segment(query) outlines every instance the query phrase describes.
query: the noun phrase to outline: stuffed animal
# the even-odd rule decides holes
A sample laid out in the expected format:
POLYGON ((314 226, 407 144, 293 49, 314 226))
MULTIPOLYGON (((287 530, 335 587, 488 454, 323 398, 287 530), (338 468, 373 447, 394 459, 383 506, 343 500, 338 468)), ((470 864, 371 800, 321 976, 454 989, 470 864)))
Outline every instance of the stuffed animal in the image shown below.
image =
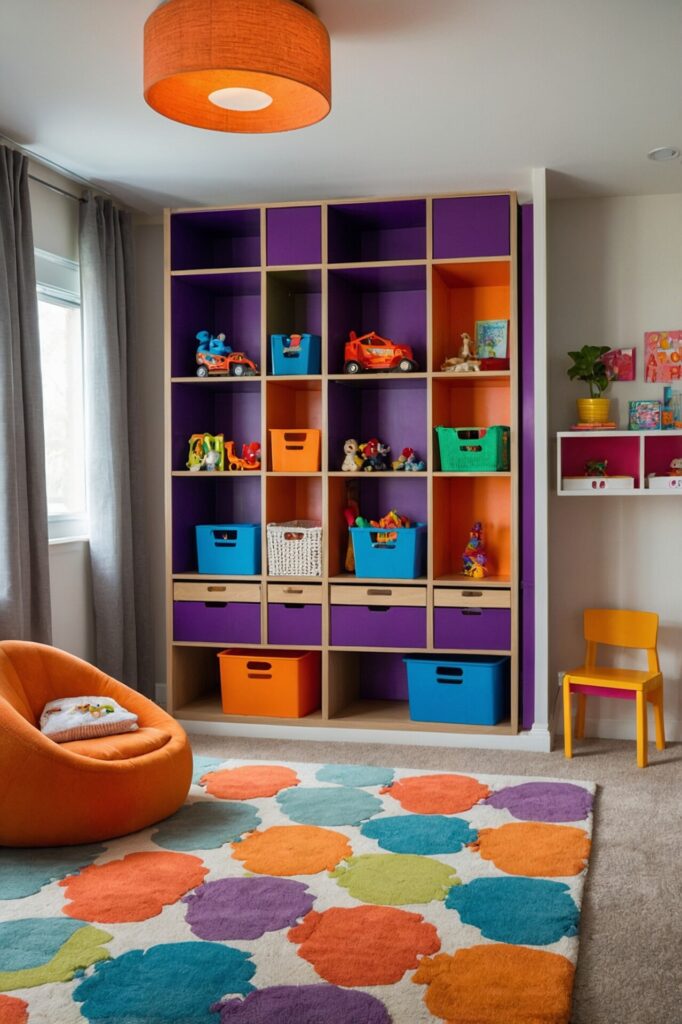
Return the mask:
POLYGON ((669 471, 669 475, 679 476, 682 475, 682 458, 674 458, 670 464, 669 471))
POLYGON ((256 467, 260 467, 261 459, 261 448, 259 442, 254 441, 247 444, 243 443, 242 446, 242 460, 250 466, 256 467))
POLYGON ((344 458, 341 469, 345 472, 357 472, 362 466, 363 460, 359 453, 359 447, 358 442, 354 439, 349 439, 344 442, 343 451, 344 449, 344 458))
POLYGON ((388 463, 387 458, 390 453, 390 447, 382 443, 377 438, 373 438, 359 447, 364 461, 363 460, 362 469, 367 472, 376 471, 383 471, 388 469, 388 463))

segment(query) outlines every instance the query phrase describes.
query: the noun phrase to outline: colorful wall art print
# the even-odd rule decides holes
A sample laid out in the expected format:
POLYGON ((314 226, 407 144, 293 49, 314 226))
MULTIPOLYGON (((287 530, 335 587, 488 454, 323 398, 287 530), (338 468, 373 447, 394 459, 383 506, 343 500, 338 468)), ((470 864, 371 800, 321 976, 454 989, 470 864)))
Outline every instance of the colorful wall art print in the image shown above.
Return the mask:
POLYGON ((634 381, 636 378, 636 349, 632 348, 614 348, 604 355, 601 361, 606 368, 609 378, 613 381, 634 381))
POLYGON ((475 334, 476 358, 480 359, 507 358, 508 338, 508 320, 486 320, 475 322, 475 334))
POLYGON ((682 379, 682 329, 677 331, 645 332, 645 382, 670 382, 682 379))

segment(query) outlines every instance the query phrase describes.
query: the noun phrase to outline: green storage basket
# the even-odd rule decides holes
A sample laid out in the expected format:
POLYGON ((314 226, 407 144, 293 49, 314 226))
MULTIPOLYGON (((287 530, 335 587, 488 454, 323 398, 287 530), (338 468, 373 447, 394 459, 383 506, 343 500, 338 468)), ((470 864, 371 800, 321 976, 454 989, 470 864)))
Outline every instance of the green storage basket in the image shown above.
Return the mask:
POLYGON ((458 428, 439 426, 435 428, 438 439, 441 467, 442 471, 463 472, 489 472, 509 470, 509 427, 496 425, 485 428, 473 427, 464 427, 458 428))

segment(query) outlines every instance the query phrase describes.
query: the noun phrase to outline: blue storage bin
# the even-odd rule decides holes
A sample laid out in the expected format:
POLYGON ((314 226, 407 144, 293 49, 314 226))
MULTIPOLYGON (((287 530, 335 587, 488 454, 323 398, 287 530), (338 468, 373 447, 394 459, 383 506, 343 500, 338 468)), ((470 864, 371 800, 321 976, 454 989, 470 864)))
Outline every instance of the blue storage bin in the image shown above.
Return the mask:
POLYGON ((351 527, 350 531, 352 539, 357 577, 376 579, 413 579, 424 575, 426 548, 426 524, 417 523, 410 527, 389 530, 375 527, 351 527), (388 542, 378 542, 377 534, 396 533, 396 539, 388 542))
POLYGON ((438 722, 493 726, 505 719, 509 712, 509 657, 459 655, 453 658, 434 656, 413 656, 402 658, 407 667, 410 719, 417 721, 438 722))
POLYGON ((195 526, 197 548, 198 572, 202 574, 225 575, 256 575, 260 573, 261 563, 261 526, 257 524, 240 523, 238 524, 222 524, 200 525, 195 526))
POLYGON ((271 334, 271 349, 272 371, 273 375, 282 375, 321 374, 321 338, 317 335, 305 333, 300 335, 300 343, 292 348, 290 335, 278 334, 271 334))

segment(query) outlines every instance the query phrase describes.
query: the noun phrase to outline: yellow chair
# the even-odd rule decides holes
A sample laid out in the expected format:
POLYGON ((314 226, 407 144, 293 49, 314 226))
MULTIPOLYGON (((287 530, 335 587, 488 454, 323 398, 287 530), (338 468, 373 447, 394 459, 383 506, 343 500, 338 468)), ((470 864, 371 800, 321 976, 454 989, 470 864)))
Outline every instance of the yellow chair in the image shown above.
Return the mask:
POLYGON ((564 751, 567 758, 572 758, 571 713, 571 693, 577 693, 578 699, 575 727, 576 739, 584 736, 586 701, 588 695, 602 696, 636 701, 637 761, 639 767, 647 767, 647 701, 653 705, 654 711, 657 749, 663 750, 665 746, 663 711, 663 682, 656 648, 658 625, 658 617, 655 613, 623 610, 587 609, 584 613, 584 635, 586 642, 585 665, 566 671, 563 680, 564 729, 564 751), (643 671, 602 667, 596 664, 597 648, 598 644, 646 650, 649 670, 643 671))

